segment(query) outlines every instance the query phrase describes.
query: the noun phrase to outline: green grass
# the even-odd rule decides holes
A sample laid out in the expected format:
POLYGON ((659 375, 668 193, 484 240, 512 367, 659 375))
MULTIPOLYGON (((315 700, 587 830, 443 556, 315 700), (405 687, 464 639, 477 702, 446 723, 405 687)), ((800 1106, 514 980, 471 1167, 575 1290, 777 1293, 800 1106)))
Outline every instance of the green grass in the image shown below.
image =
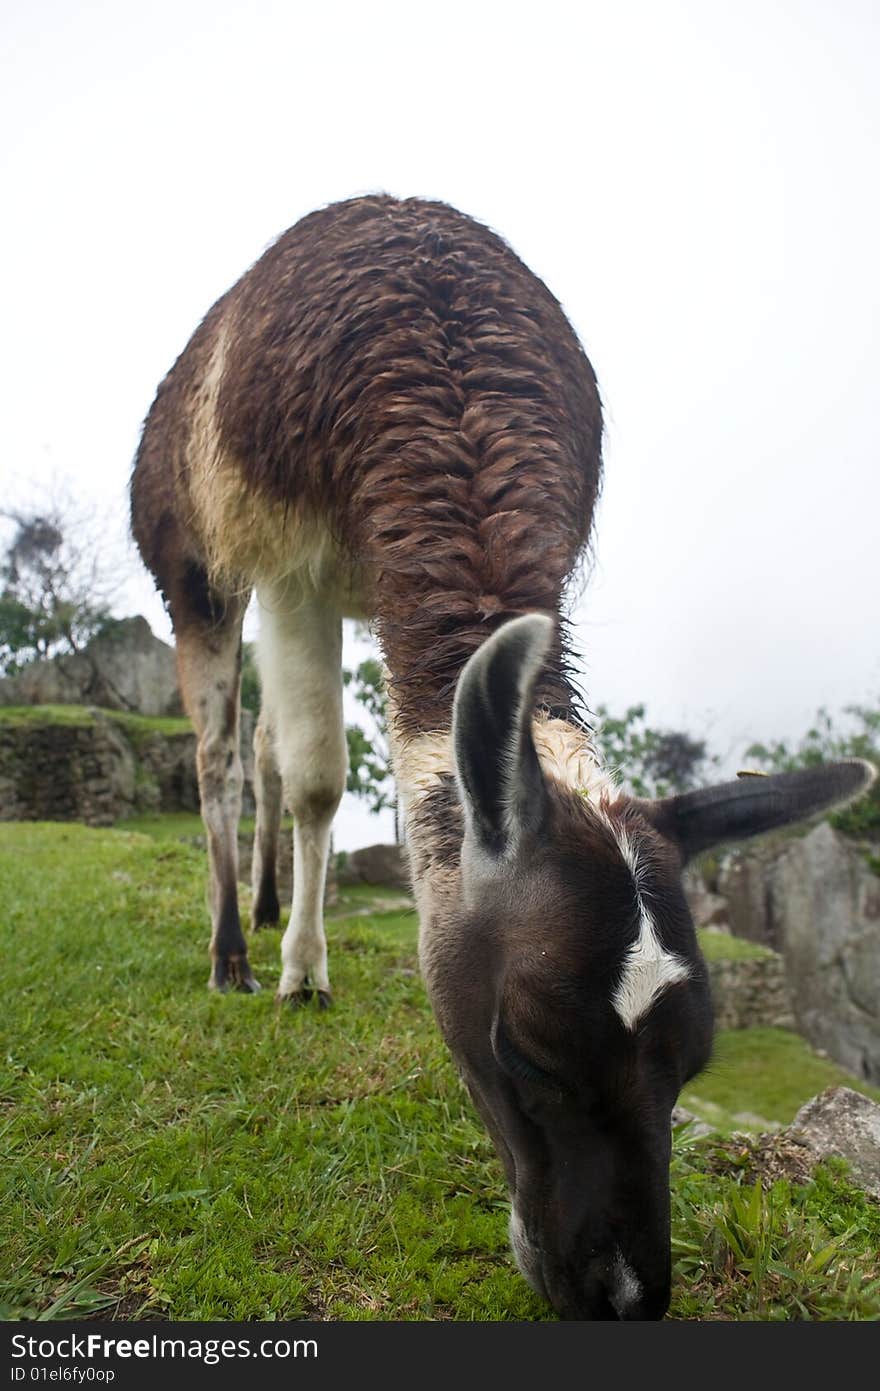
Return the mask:
MULTIPOLYGON (((179 811, 175 812, 138 814, 118 822, 113 829, 131 833, 136 832, 157 841, 204 841, 205 835, 204 823, 198 812, 179 811)), ((243 834, 253 834, 255 825, 254 817, 242 817, 239 823, 239 831, 243 834)), ((286 816, 282 821, 282 829, 292 831, 292 819, 286 816)))
POLYGON ((9 706, 0 707, 0 730, 4 727, 15 728, 42 724, 81 727, 93 724, 95 720, 86 707, 74 705, 35 705, 19 707, 9 706))
MULTIPOLYGON (((345 916, 354 913, 362 914, 376 905, 396 906, 405 902, 411 904, 412 900, 405 890, 386 886, 379 886, 363 883, 338 886, 338 902, 328 910, 331 916, 345 916)), ((415 924, 415 917, 407 919, 415 924)))
MULTIPOLYGON (((95 724, 97 720, 92 707, 73 705, 41 705, 14 707, 0 707, 0 727, 17 728, 41 725, 49 725, 73 727, 87 727, 95 724)), ((101 710, 101 715, 115 721, 136 745, 157 732, 169 737, 193 734, 190 720, 182 717, 149 717, 116 710, 101 710)))
POLYGON ((803 1103, 827 1087, 838 1085, 850 1086, 880 1102, 880 1091, 856 1079, 829 1060, 816 1054, 799 1034, 767 1027, 718 1033, 710 1066, 681 1095, 681 1105, 725 1133, 736 1129, 757 1130, 765 1121, 767 1128, 790 1123, 803 1103))
POLYGON ((770 957, 774 954, 767 948, 759 944, 724 933, 714 932, 704 929, 697 929, 697 935, 700 949, 708 962, 752 960, 770 957))
POLYGON ((190 736, 194 734, 190 719, 183 717, 149 717, 125 712, 108 710, 103 713, 121 727, 135 745, 142 743, 153 734, 158 733, 168 738, 190 736))
MULTIPOLYGON (((354 888, 328 927, 335 1010, 277 1011, 271 998, 279 974, 277 930, 257 934, 251 951, 263 994, 217 997, 206 990, 205 856, 187 844, 132 832, 32 823, 0 825, 0 909, 7 988, 1 1025, 7 1065, 0 1100, 0 1311, 6 1318, 159 1317, 174 1319, 544 1319, 553 1315, 516 1273, 507 1246, 507 1200, 501 1169, 439 1038, 417 969, 414 913, 370 913, 371 891, 354 888)), ((742 1175, 702 1169, 703 1148, 678 1140, 675 1203, 678 1271, 672 1313, 679 1317, 777 1317, 777 1313, 740 1313, 757 1298, 754 1276, 738 1270, 715 1213, 730 1212, 742 1175)), ((801 1212, 789 1252, 802 1252, 804 1233, 846 1234, 847 1261, 868 1290, 877 1250, 849 1234, 850 1225, 877 1236, 841 1176, 834 1174, 786 1198, 787 1212, 801 1212)), ((809 1292, 809 1317, 880 1317, 880 1300, 835 1287, 833 1297, 809 1292)), ((721 1107, 733 1096, 740 1064, 721 1037, 718 1064, 694 1089, 721 1107)), ((782 1113, 823 1086, 791 1053, 782 1113)), ((737 1096, 742 1110, 770 1104, 744 1065, 737 1096)))
POLYGON ((128 834, 137 833, 159 841, 179 841, 192 840, 205 836, 204 825, 199 812, 178 811, 152 814, 145 813, 126 818, 116 823, 112 829, 122 831, 128 834))
POLYGON ((502 1176, 431 1021, 415 959, 415 917, 410 913, 358 918, 329 927, 336 1011, 276 1012, 271 995, 278 976, 278 931, 256 936, 252 956, 265 992, 255 998, 208 994, 203 854, 189 847, 129 833, 35 824, 0 827, 6 959, 16 989, 2 1022, 10 1077, 4 1090, 7 1157, 2 1173, 3 1302, 13 1316, 71 1317, 94 1311, 187 1318, 533 1318, 546 1312, 513 1270, 508 1257, 502 1176))
POLYGON ((746 1172, 753 1155, 748 1145, 714 1151, 707 1144, 697 1145, 683 1137, 675 1143, 672 1162, 673 1286, 672 1316, 682 1319, 788 1321, 877 1320, 880 1315, 880 1205, 847 1183, 845 1167, 839 1160, 819 1165, 811 1182, 797 1185, 784 1178, 763 1183, 746 1172))

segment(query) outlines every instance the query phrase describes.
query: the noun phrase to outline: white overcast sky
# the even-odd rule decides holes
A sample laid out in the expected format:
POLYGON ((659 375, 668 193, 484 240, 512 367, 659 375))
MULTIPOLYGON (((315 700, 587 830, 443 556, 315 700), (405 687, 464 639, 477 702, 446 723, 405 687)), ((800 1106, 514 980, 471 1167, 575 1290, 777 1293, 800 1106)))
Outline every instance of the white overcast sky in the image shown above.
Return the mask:
MULTIPOLYGON (((835 709, 880 693, 878 598, 880 310, 880 9, 875 0, 608 0, 604 3, 374 3, 165 0, 144 4, 6 0, 2 21, 2 409, 0 413, 0 500, 23 503, 52 476, 70 480, 80 498, 110 506, 123 533, 129 466, 153 392, 206 309, 285 227, 322 204, 373 189, 445 199, 497 229, 561 299, 597 370, 607 411, 606 484, 598 520, 596 568, 575 613, 590 704, 646 703, 652 724, 689 728, 734 760, 751 738, 800 734, 821 703, 835 709)), ((143 611, 166 638, 169 625, 147 579, 120 576, 119 612, 143 611)), ((388 830, 346 806, 336 833, 342 847, 382 838, 388 830)))

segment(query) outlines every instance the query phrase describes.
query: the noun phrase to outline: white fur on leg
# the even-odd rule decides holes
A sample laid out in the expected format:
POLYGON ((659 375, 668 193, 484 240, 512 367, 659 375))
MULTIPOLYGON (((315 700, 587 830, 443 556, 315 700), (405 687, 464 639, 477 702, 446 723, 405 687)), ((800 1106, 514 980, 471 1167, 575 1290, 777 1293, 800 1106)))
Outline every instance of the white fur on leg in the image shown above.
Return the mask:
POLYGON ((292 606, 289 591, 282 589, 259 595, 261 628, 258 648, 261 680, 272 713, 285 800, 294 818, 294 890, 290 921, 282 942, 282 968, 279 997, 295 996, 305 985, 329 993, 326 942, 323 923, 323 898, 332 822, 345 785, 347 755, 342 706, 341 653, 341 622, 337 613, 314 596, 300 593, 292 606))
POLYGON ((285 996, 296 994, 307 980, 310 987, 329 994, 330 988, 327 961, 327 949, 323 923, 323 900, 333 812, 323 824, 294 822, 294 889, 290 921, 281 944, 282 972, 278 994, 285 996))

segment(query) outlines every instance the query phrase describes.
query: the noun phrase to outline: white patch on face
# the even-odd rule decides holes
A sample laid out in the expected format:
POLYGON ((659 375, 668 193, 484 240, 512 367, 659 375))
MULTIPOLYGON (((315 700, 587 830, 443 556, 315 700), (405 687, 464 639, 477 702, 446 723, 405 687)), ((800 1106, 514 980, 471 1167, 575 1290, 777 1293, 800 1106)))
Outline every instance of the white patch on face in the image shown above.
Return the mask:
POLYGON ((541 1269, 539 1256, 526 1235, 525 1228, 515 1206, 511 1210, 509 1229, 510 1241, 515 1260, 520 1271, 533 1290, 541 1296, 547 1299, 547 1294, 541 1269))
POLYGON ((615 834, 623 856, 633 876, 639 908, 640 922, 638 939, 628 950, 621 978, 612 997, 613 1006, 627 1029, 633 1031, 637 1023, 650 1009, 656 999, 668 986, 687 978, 690 973, 687 963, 663 947, 658 938, 643 890, 643 871, 634 847, 624 832, 616 829, 615 834))
POLYGON ((642 1297, 642 1287, 641 1282, 625 1260, 622 1253, 618 1250, 611 1272, 608 1295, 609 1300, 620 1318, 642 1297))

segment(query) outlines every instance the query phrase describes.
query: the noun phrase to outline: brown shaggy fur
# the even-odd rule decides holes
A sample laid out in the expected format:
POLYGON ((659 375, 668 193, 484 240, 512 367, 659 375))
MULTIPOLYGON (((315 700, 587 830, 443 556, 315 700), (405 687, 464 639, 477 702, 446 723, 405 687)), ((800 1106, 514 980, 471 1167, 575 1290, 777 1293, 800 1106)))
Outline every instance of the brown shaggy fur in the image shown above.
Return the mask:
MULTIPOLYGON (((260 582, 263 559, 236 546, 231 523, 211 536, 200 497, 229 493, 229 516, 249 525, 245 507, 262 506, 278 538, 290 526, 290 549, 298 547, 304 525, 317 521, 330 532, 337 556, 356 578, 366 611, 375 619, 394 687, 401 733, 447 727, 456 677, 470 655, 503 620, 528 611, 559 612, 562 591, 588 538, 601 472, 601 409, 594 374, 558 302, 497 235, 444 204, 371 195, 310 214, 283 235, 211 310, 161 386, 146 423, 132 481, 132 526, 142 554, 163 588, 177 631, 222 611, 224 595, 260 582), (217 472, 197 478, 194 460, 209 453, 217 472), (192 436, 198 428, 209 430, 210 450, 192 436)), ((576 718, 577 704, 561 650, 551 658, 539 699, 554 712, 576 718)))

